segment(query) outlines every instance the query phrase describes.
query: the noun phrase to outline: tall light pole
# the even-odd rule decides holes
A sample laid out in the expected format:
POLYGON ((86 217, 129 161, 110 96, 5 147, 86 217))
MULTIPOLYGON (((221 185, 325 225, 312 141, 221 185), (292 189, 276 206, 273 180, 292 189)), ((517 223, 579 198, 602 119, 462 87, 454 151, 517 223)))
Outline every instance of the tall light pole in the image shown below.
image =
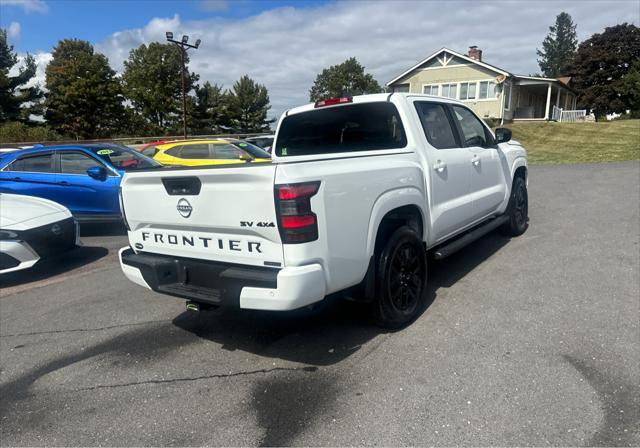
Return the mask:
POLYGON ((194 46, 188 43, 189 35, 183 35, 181 41, 173 40, 173 32, 166 32, 167 41, 176 44, 180 51, 182 66, 182 104, 183 126, 184 139, 187 139, 186 109, 186 92, 185 75, 186 67, 185 63, 186 53, 190 48, 197 49, 202 41, 197 39, 194 46))

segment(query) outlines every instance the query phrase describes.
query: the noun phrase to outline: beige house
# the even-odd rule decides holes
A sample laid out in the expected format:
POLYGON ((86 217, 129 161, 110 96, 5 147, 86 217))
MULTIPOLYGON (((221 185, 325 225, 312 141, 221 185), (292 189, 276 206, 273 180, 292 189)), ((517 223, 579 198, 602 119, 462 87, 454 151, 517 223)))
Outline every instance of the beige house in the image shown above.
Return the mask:
POLYGON ((576 109, 576 93, 569 87, 570 78, 547 78, 516 75, 482 61, 482 51, 473 45, 465 55, 443 47, 439 50, 387 83, 390 91, 421 93, 458 99, 464 102, 480 116, 508 121, 513 120, 549 120, 554 118, 554 110, 567 109, 576 109))

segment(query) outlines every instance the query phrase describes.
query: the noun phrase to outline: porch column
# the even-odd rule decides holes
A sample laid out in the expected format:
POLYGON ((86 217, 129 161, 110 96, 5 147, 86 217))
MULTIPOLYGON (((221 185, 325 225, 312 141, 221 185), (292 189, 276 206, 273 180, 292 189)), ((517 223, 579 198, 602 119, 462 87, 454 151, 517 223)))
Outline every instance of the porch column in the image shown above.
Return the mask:
POLYGON ((547 94, 546 103, 544 120, 549 120, 549 110, 551 98, 551 93, 552 87, 551 83, 548 83, 548 87, 547 94))

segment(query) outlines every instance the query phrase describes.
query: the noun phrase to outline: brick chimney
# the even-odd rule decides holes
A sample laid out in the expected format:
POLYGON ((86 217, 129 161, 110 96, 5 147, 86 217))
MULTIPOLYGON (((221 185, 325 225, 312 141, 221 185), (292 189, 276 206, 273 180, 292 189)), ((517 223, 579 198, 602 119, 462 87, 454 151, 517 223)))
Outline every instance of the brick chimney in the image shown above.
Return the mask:
POLYGON ((481 62, 482 60, 482 50, 480 49, 476 46, 470 46, 469 49, 468 53, 468 57, 481 62))

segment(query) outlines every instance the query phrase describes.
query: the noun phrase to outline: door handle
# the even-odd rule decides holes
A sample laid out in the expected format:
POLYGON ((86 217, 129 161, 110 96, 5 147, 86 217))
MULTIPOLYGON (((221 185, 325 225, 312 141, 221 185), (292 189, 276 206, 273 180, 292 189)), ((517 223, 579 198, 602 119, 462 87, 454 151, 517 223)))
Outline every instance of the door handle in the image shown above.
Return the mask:
POLYGON ((12 178, 11 179, 11 180, 18 181, 22 180, 21 177, 17 176, 12 178))
POLYGON ((433 168, 436 172, 441 173, 446 169, 446 164, 440 160, 436 160, 438 161, 434 164, 433 168))
POLYGON ((471 161, 471 163, 475 166, 479 166, 480 164, 480 160, 481 160, 478 155, 474 155, 474 156, 471 161))
POLYGON ((59 184, 60 185, 66 186, 69 185, 69 182, 65 181, 60 181, 59 184))

